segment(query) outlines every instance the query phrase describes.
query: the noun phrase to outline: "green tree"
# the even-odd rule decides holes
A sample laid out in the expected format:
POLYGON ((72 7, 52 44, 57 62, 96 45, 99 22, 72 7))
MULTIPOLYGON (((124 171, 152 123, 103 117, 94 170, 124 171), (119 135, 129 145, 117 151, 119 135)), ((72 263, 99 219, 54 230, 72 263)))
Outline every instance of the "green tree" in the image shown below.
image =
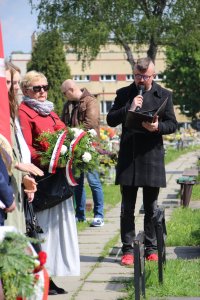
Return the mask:
POLYGON ((31 61, 27 64, 27 71, 34 70, 44 73, 48 80, 49 86, 50 88, 48 94, 48 99, 54 103, 55 107, 55 111, 60 115, 62 110, 64 101, 65 101, 60 89, 60 87, 63 81, 71 77, 69 67, 66 62, 64 50, 64 46, 62 41, 57 30, 52 30, 39 34, 35 45, 33 49, 31 61))
POLYGON ((199 23, 200 2, 197 0, 142 0, 65 0, 29 0, 32 8, 38 10, 38 24, 44 24, 48 28, 58 28, 63 33, 63 37, 74 49, 78 56, 83 62, 94 59, 99 52, 101 46, 107 44, 110 40, 124 49, 126 53, 128 62, 134 67, 134 52, 143 50, 145 44, 147 47, 147 54, 155 61, 157 52, 160 46, 175 45, 187 36, 190 40, 199 23))
POLYGON ((174 104, 179 105, 182 113, 192 118, 193 120, 197 118, 197 115, 200 111, 200 52, 199 48, 193 48, 187 44, 180 49, 171 47, 167 49, 166 54, 166 60, 167 66, 164 75, 165 80, 164 81, 167 87, 173 90, 173 98, 174 104))

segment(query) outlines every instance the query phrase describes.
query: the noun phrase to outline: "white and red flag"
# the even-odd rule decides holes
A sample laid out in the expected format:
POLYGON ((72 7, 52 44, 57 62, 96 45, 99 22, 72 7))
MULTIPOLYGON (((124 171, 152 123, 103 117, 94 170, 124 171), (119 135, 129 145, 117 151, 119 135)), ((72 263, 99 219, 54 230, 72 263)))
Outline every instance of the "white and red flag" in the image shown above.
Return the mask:
POLYGON ((11 172, 12 158, 11 133, 10 130, 10 114, 9 103, 8 92, 6 84, 5 70, 4 53, 3 42, 1 26, 1 21, 0 24, 0 153, 10 175, 11 172))

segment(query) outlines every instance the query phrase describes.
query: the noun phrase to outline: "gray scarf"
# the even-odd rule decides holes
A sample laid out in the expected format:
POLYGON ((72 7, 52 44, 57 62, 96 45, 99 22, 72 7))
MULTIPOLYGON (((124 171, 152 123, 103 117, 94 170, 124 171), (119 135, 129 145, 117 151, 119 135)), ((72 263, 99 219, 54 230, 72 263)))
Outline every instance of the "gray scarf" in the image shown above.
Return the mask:
POLYGON ((50 114, 50 112, 54 110, 54 104, 51 102, 47 100, 43 102, 37 101, 39 100, 32 99, 26 96, 24 96, 23 99, 24 103, 31 108, 37 112, 38 112, 38 114, 42 116, 46 116, 50 114))

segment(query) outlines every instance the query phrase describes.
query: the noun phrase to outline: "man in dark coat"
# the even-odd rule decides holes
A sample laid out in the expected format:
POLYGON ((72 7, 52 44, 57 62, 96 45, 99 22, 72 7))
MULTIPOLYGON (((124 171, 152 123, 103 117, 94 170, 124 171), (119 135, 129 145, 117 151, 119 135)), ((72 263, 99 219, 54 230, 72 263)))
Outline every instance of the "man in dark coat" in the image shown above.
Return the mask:
POLYGON ((122 197, 120 225, 121 227, 122 253, 123 253, 121 261, 122 265, 130 265, 134 263, 133 250, 133 240, 135 236, 135 224, 134 215, 137 192, 139 187, 143 187, 143 204, 145 213, 144 220, 145 242, 145 252, 147 260, 158 260, 155 229, 152 222, 152 217, 157 207, 157 200, 160 187, 166 187, 163 140, 162 135, 174 133, 177 128, 177 123, 173 108, 172 97, 172 93, 159 85, 153 81, 155 74, 155 66, 149 57, 138 60, 134 68, 134 82, 129 86, 119 89, 113 105, 107 116, 107 122, 109 126, 114 127, 122 124, 122 130, 116 175, 116 184, 120 184, 122 197), (127 116, 128 110, 135 111, 145 114, 149 113, 154 114, 166 99, 166 104, 164 110, 160 116, 156 116, 152 122, 141 122, 141 128, 134 129, 127 125, 127 116))

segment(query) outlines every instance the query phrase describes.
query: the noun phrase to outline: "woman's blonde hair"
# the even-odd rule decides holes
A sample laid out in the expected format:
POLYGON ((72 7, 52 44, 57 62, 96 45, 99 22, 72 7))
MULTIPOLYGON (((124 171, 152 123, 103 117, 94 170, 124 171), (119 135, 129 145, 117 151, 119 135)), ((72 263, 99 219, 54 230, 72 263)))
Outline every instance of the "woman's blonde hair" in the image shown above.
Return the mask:
POLYGON ((31 83, 40 79, 43 79, 48 83, 46 76, 42 73, 38 72, 34 70, 32 71, 27 72, 21 81, 21 87, 22 91, 28 87, 29 87, 31 83))

